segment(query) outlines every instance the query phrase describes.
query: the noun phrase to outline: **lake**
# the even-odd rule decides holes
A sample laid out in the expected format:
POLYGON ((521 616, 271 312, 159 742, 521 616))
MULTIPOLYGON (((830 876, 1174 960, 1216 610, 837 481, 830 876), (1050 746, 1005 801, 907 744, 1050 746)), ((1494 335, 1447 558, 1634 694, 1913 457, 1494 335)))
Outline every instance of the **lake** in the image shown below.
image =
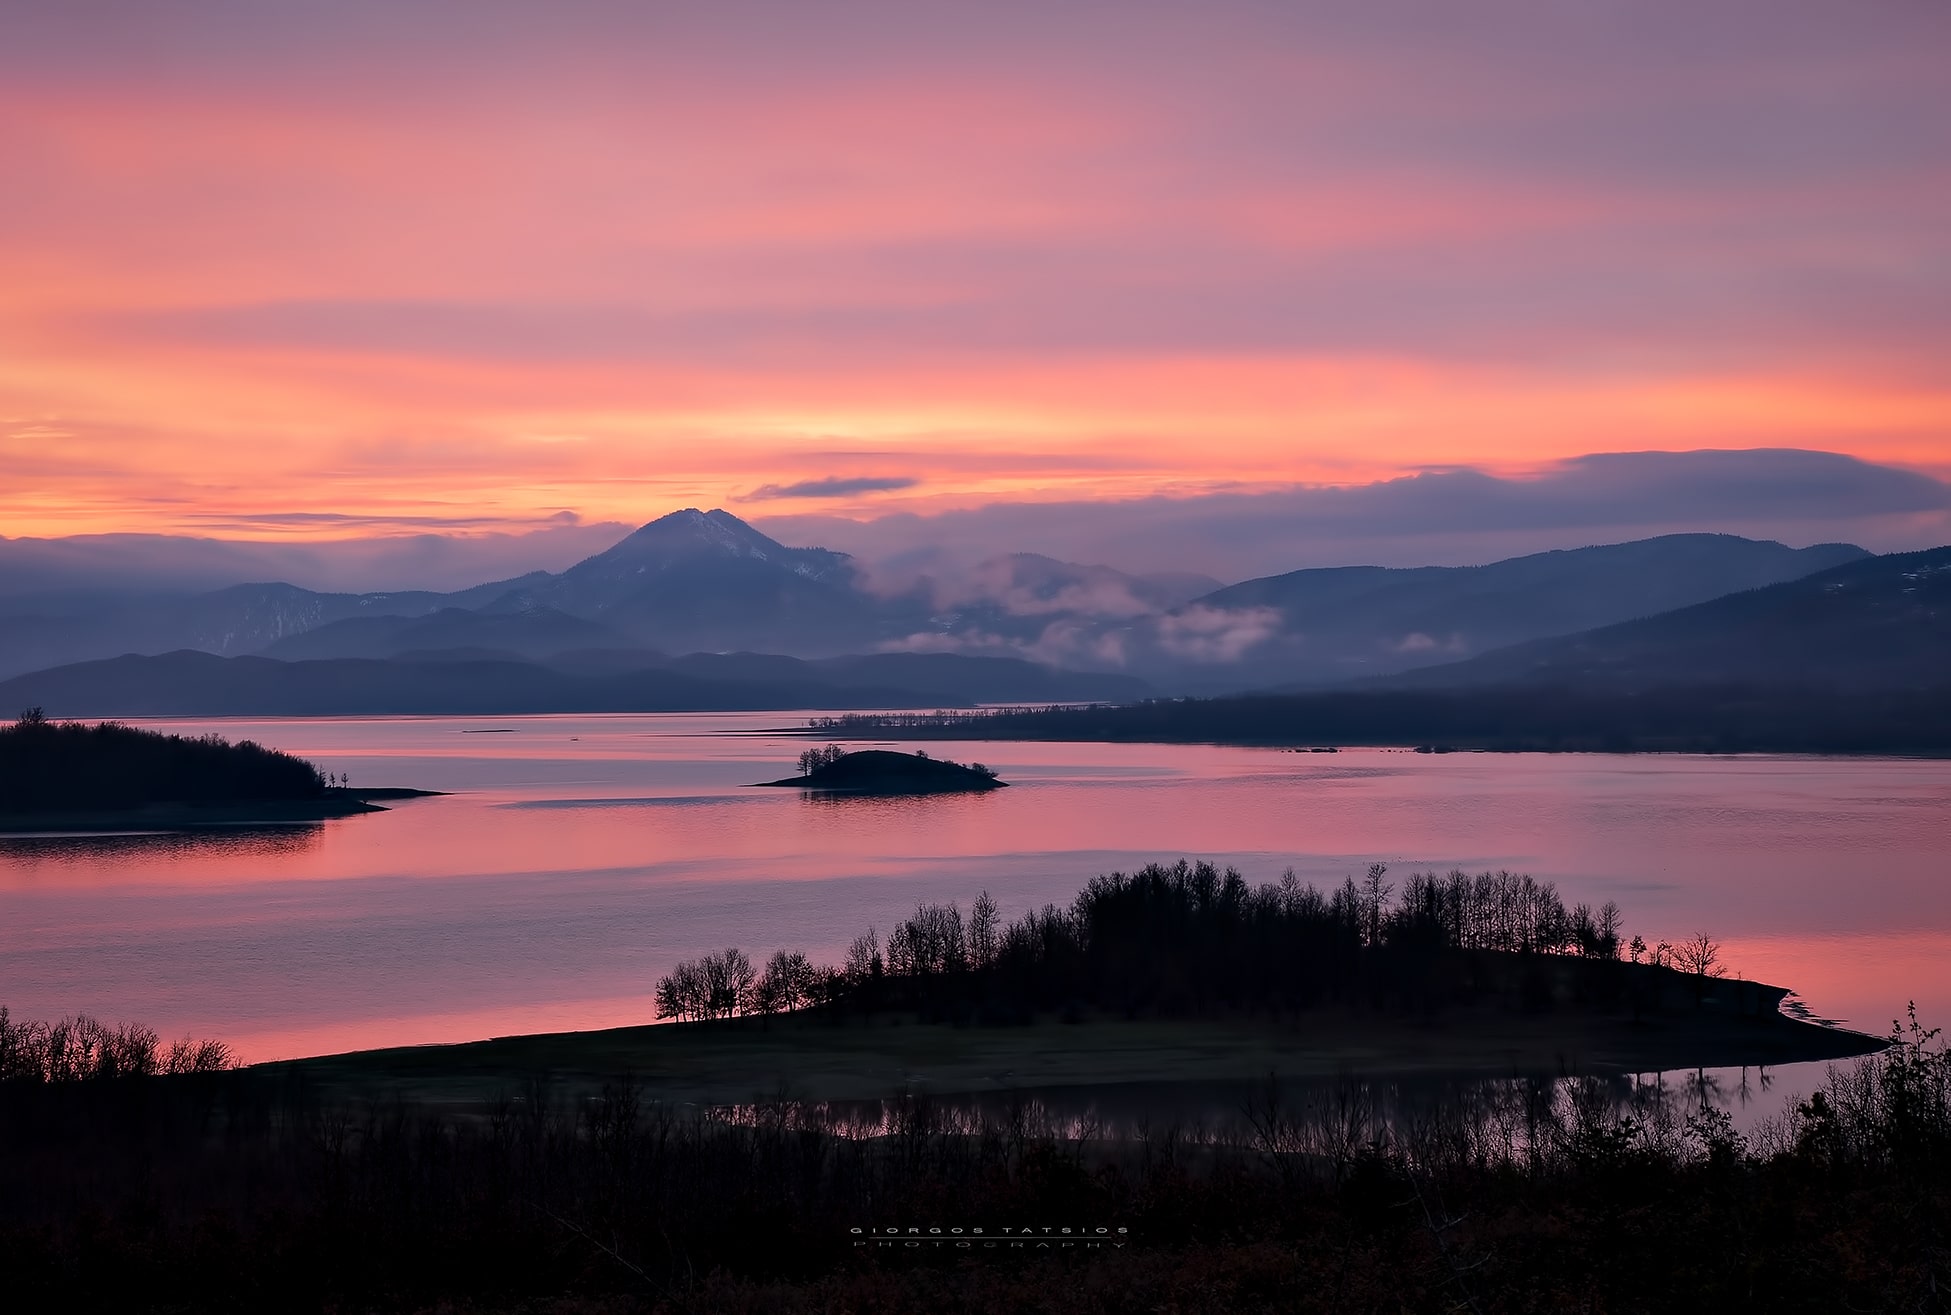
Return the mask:
POLYGON ((454 792, 324 824, 201 835, 0 838, 0 1000, 22 1018, 81 1012, 228 1040, 250 1060, 650 1021, 653 982, 678 959, 734 944, 758 958, 784 947, 834 962, 869 923, 884 931, 918 903, 994 894, 1006 917, 1069 896, 1094 873, 1184 856, 1237 865, 1252 881, 1276 880, 1285 868, 1325 886, 1382 860, 1399 877, 1424 868, 1507 868, 1555 881, 1568 900, 1617 901, 1648 943, 1709 931, 1735 973, 1795 988, 1813 1014, 1881 1033, 1913 998, 1925 1023, 1951 1022, 1951 762, 1750 757, 1442 754, 1356 748, 1332 755, 1204 746, 944 742, 897 745, 997 767, 1012 788, 983 795, 833 800, 747 786, 789 774, 806 739, 775 732, 804 718, 777 714, 172 721, 143 723, 164 730, 252 739, 302 755, 362 786, 401 785, 454 792))

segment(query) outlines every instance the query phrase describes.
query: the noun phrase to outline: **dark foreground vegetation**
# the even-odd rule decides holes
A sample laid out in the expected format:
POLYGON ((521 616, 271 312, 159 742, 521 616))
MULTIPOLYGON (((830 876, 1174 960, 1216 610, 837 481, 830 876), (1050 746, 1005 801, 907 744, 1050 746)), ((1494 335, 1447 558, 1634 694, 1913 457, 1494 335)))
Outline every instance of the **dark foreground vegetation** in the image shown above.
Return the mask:
POLYGON ((1722 685, 1612 692, 1526 687, 1438 691, 1347 691, 1151 701, 1115 706, 1020 708, 981 712, 858 714, 813 719, 808 732, 846 737, 1197 743, 1298 746, 1364 744, 1510 751, 1895 753, 1940 755, 1951 752, 1951 685, 1924 690, 1843 692, 1822 688, 1722 685))
POLYGON ((201 805, 324 800, 329 796, 326 779, 308 762, 247 740, 234 744, 216 735, 190 737, 163 734, 114 723, 52 722, 33 708, 9 726, 0 727, 0 814, 45 814, 136 809, 157 804, 201 805))
MULTIPOLYGON (((1882 1052, 1839 1069, 1784 1116, 1745 1136, 1691 1084, 1647 1085, 1624 1075, 1454 1082, 1430 1090, 1348 1078, 1300 1090, 1267 1077, 1224 1116, 1121 1126, 1053 1114, 1033 1096, 991 1083, 989 1102, 950 1103, 909 1092, 870 1102, 816 1102, 791 1088, 731 1106, 664 1101, 633 1072, 513 1071, 469 1099, 322 1079, 360 1056, 234 1070, 222 1048, 89 1021, 17 1025, 0 1012, 0 1264, 10 1300, 24 1309, 588 1312, 1393 1311, 1942 1310, 1951 1256, 1951 1057, 1915 1020, 1882 1052)), ((1727 1005, 1774 1011, 1769 987, 1742 1005, 1706 935, 1678 947, 1625 937, 1616 908, 1567 907, 1550 884, 1509 873, 1412 875, 1397 889, 1379 864, 1331 893, 1184 862, 1096 878, 1073 902, 1003 922, 992 900, 921 907, 885 938, 868 931, 836 967, 783 951, 759 969, 735 948, 682 966, 658 985, 662 1011, 699 1021, 647 1030, 681 1041, 730 1034, 1042 1036, 1035 1014, 1308 1019, 1321 1009, 1445 1030, 1471 997, 1521 1011, 1694 1012, 1727 1005)))
POLYGON ((925 1100, 896 1099, 863 1113, 779 1099, 718 1111, 653 1103, 625 1076, 573 1097, 539 1073, 480 1110, 459 1112, 387 1097, 324 1100, 290 1069, 144 1074, 114 1064, 9 1066, 0 1087, 0 1257, 13 1310, 809 1311, 1050 1312, 1944 1310, 1951 1258, 1951 1063, 1936 1036, 1913 1025, 1882 1053, 1840 1068, 1782 1118, 1745 1137, 1688 1091, 1588 1078, 1461 1089, 1415 1104, 1353 1081, 1300 1097, 1266 1084, 1224 1122, 1151 1126, 1118 1141, 1015 1100, 988 1116, 960 1115, 925 1100), (869 1240, 896 1227, 898 1245, 869 1240))

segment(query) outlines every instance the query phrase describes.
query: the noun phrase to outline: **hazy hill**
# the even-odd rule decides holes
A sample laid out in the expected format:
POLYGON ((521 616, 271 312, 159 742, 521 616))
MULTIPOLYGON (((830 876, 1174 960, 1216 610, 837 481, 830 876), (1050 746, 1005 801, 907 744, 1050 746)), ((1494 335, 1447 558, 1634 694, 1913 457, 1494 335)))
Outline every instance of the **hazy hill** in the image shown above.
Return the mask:
POLYGON ((1138 681, 1055 671, 1024 662, 900 654, 827 664, 761 655, 698 655, 672 663, 653 654, 642 655, 651 665, 623 671, 599 665, 567 670, 488 650, 454 649, 408 653, 389 660, 343 658, 291 661, 249 656, 227 658, 191 651, 85 662, 0 681, 0 707, 43 707, 53 717, 191 715, 510 715, 522 713, 893 708, 930 708, 1016 700, 1065 701, 1135 697, 1146 691, 1138 681))
POLYGON ((287 660, 334 658, 385 658, 431 650, 477 649, 524 657, 548 657, 565 651, 629 647, 630 639, 613 628, 543 607, 514 610, 471 610, 450 607, 422 616, 359 616, 340 620, 283 638, 258 651, 263 656, 287 660))
POLYGON ((1312 569, 1243 582, 1203 596, 1148 627, 1147 663, 1225 654, 1210 645, 1233 630, 1247 635, 1233 663, 1207 661, 1215 675, 1229 674, 1236 684, 1320 684, 1444 663, 1525 641, 1586 630, 1796 578, 1869 555, 1852 545, 1830 544, 1801 549, 1728 535, 1689 534, 1526 556, 1475 567, 1378 568, 1366 567, 1312 569))
POLYGON ((946 654, 885 653, 805 660, 766 654, 694 654, 669 661, 668 668, 703 677, 761 682, 810 681, 843 689, 899 688, 949 703, 1026 703, 1092 701, 1123 701, 1145 697, 1154 691, 1143 681, 1132 676, 1066 671, 1020 659, 946 654))
POLYGON ((1651 617, 1501 649, 1467 661, 1427 668, 1370 684, 1419 689, 1495 686, 1543 686, 1618 692, 1705 685, 1782 686, 1873 691, 1951 687, 1951 546, 1921 552, 1866 558, 1792 581, 1733 594, 1651 617))
POLYGON ((131 656, 68 666, 0 682, 0 706, 44 706, 50 716, 239 715, 507 715, 551 712, 757 710, 815 707, 930 706, 933 699, 894 689, 841 689, 815 683, 759 684, 710 680, 668 670, 601 677, 576 676, 531 663, 498 659, 402 660, 339 659, 289 662, 250 656, 228 658, 186 651, 156 656, 131 656))
POLYGON ((170 596, 101 602, 91 606, 47 608, 39 612, 9 616, 0 627, 0 676, 123 653, 159 653, 188 649, 220 654, 252 653, 284 639, 350 618, 421 617, 442 608, 477 608, 524 584, 524 580, 489 583, 454 594, 407 592, 351 594, 321 593, 281 583, 239 585, 187 597, 170 596))

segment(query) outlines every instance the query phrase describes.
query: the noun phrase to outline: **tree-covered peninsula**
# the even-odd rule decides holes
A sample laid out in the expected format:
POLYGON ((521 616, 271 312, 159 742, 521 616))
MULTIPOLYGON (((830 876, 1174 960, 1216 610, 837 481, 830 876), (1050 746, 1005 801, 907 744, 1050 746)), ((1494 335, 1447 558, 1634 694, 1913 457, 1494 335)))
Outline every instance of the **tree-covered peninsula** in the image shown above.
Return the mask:
POLYGON ((0 829, 52 829, 134 822, 158 825, 314 819, 373 810, 365 795, 400 792, 357 792, 335 786, 311 762, 248 740, 233 742, 214 734, 191 736, 161 733, 116 723, 53 722, 32 708, 8 726, 0 726, 0 829))

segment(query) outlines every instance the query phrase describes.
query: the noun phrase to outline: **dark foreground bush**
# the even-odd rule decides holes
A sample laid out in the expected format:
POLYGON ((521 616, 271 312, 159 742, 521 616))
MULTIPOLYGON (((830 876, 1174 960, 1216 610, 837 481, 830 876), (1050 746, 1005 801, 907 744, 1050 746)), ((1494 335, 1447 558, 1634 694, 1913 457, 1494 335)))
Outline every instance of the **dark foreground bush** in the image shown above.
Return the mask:
POLYGON ((782 1099, 717 1113, 651 1104, 627 1078, 582 1091, 537 1080, 484 1108, 458 1113, 384 1098, 328 1103, 272 1070, 0 1083, 0 1270, 12 1309, 591 1311, 1402 1311, 1943 1310, 1951 1260, 1951 1062, 1934 1036, 1912 1027, 1886 1053, 1834 1071, 1825 1089, 1752 1139, 1680 1094, 1591 1080, 1481 1088, 1413 1107, 1356 1084, 1298 1100, 1269 1085, 1226 1127, 1155 1127, 1118 1141, 1051 1120, 1021 1101, 980 1119, 911 1099, 853 1114, 782 1099), (853 1229, 984 1227, 986 1239, 1075 1239, 1076 1245, 872 1247, 853 1229), (1126 1245, 1082 1246, 1102 1226, 1126 1245))

